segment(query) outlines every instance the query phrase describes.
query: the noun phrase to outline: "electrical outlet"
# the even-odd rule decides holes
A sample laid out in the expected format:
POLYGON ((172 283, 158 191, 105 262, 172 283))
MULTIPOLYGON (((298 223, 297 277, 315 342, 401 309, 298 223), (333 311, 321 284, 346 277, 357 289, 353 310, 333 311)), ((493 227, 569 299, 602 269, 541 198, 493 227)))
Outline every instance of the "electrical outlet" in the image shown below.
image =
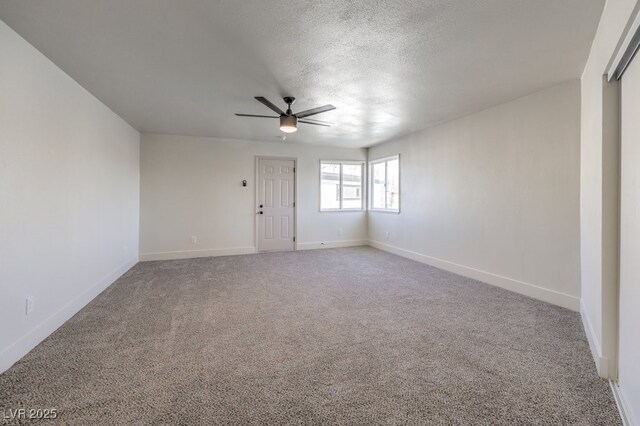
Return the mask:
POLYGON ((337 235, 343 235, 343 228, 338 228, 337 233, 337 235))
POLYGON ((196 244, 197 244, 198 238, 197 240, 197 236, 193 236, 189 237, 191 238, 191 243, 196 244))
POLYGON ((26 299, 25 311, 25 315, 28 315, 33 311, 34 307, 34 297, 32 296, 27 296, 26 299))

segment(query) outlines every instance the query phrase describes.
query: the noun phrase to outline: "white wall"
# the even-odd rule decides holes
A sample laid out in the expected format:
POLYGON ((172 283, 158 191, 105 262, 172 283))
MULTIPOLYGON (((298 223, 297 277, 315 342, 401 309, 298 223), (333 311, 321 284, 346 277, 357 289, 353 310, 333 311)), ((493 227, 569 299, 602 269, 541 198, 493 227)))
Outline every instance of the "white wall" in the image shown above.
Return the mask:
POLYGON ((579 195, 580 81, 574 80, 507 103, 370 149, 369 161, 399 153, 401 157, 401 214, 369 212, 369 236, 375 246, 572 309, 578 310, 580 293, 579 224, 579 195))
POLYGON ((248 253, 255 253, 255 156, 297 157, 298 186, 297 191, 298 226, 297 239, 299 249, 318 248, 324 242, 326 247, 367 244, 367 220, 365 212, 319 212, 319 160, 366 160, 366 149, 347 149, 280 142, 261 142, 177 136, 143 134, 141 140, 141 216, 140 255, 142 260, 248 253), (191 243, 190 236, 197 236, 197 244, 191 243), (245 178, 248 183, 246 188, 240 184, 245 178), (340 228, 344 234, 337 235, 340 228))
POLYGON ((139 134, 8 27, 0 21, 0 182, 0 373, 6 369, 69 318, 137 261, 139 186, 139 134), (25 296, 34 296, 34 310, 29 316, 25 315, 25 296))
POLYGON ((619 148, 618 132, 610 130, 619 128, 617 105, 610 99, 617 88, 603 78, 609 64, 612 60, 634 9, 637 5, 637 0, 607 0, 582 77, 581 92, 581 209, 581 268, 582 286, 581 313, 599 374, 604 377, 615 377, 617 313, 616 304, 617 292, 618 172, 618 159, 616 155, 619 148))

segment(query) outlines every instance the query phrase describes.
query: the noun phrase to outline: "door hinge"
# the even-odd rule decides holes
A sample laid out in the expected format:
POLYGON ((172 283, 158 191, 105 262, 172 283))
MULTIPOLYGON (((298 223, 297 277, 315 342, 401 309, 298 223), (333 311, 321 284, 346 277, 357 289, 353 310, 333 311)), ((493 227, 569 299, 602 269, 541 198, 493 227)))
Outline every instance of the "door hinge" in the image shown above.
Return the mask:
POLYGON ((294 235, 293 240, 294 243, 296 241, 296 237, 294 235))
POLYGON ((293 171, 294 174, 296 172, 296 168, 294 166, 293 171))
POLYGON ((293 201, 292 206, 295 207, 295 202, 294 203, 293 201))

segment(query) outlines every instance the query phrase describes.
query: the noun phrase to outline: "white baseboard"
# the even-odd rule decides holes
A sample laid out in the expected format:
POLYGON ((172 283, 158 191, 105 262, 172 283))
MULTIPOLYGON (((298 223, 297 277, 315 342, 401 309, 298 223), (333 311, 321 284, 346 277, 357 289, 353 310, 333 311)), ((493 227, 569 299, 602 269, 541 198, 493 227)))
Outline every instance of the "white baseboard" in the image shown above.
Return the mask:
POLYGON ((586 311, 586 308, 583 303, 580 303, 580 312, 583 325, 588 342, 596 367, 599 376, 605 378, 609 378, 609 364, 607 359, 603 356, 599 339, 590 321, 586 311))
POLYGON ((4 350, 0 355, 0 373, 4 372, 67 321, 138 262, 138 258, 136 257, 131 259, 113 271, 109 273, 91 287, 61 308, 42 322, 29 331, 19 339, 4 350))
POLYGON ((625 401, 624 393, 618 384, 614 380, 609 380, 610 386, 614 396, 615 401, 617 406, 622 420, 623 426, 636 426, 640 424, 637 423, 635 418, 633 418, 632 413, 625 401))
MULTIPOLYGON (((140 253, 140 261, 170 260, 181 259, 205 257, 227 256, 232 255, 252 254, 256 253, 256 247, 239 247, 235 248, 208 249, 198 250, 191 250, 163 252, 140 253)), ((305 243, 299 242, 296 246, 296 250, 304 250, 328 248, 348 247, 357 246, 368 245, 368 240, 347 240, 343 241, 332 241, 305 243)))
POLYGON ((521 281, 465 266, 419 253, 371 240, 368 245, 376 248, 448 271, 521 294, 556 305, 578 312, 580 308, 580 298, 521 281))
POLYGON ((140 255, 140 261, 171 260, 193 258, 208 257, 227 256, 232 255, 251 254, 256 253, 255 247, 239 247, 235 248, 211 249, 177 251, 142 253, 140 255))
POLYGON ((342 241, 327 241, 323 242, 301 243, 297 243, 297 249, 300 250, 323 249, 328 248, 333 248, 348 247, 368 245, 370 241, 366 240, 346 240, 342 241))

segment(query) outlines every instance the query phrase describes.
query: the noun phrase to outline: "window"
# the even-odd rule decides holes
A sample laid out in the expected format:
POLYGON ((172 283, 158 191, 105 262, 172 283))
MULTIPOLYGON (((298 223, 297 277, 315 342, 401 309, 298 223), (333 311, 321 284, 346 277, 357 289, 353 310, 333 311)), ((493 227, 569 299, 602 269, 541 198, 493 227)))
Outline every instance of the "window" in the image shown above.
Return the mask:
POLYGON ((399 155, 370 162, 370 171, 371 181, 370 185, 371 191, 370 196, 371 202, 369 207, 373 210, 395 212, 399 212, 400 198, 400 173, 399 155))
POLYGON ((320 194, 321 192, 320 207, 320 211, 361 210, 364 208, 363 196, 364 174, 364 162, 334 161, 321 161, 320 168, 320 194))

